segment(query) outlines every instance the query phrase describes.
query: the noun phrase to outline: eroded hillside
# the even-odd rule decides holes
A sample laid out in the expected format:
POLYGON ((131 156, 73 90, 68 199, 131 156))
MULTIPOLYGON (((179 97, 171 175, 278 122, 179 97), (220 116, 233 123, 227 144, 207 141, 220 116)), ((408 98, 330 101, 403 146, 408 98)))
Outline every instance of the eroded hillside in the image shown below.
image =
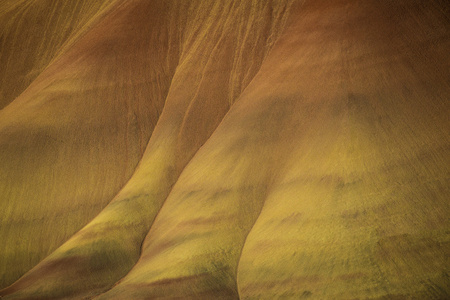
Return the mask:
POLYGON ((358 1, 354 0, 212 1, 207 0, 57 1, 5 1, 0 6, 1 42, 0 103, 6 106, 0 110, 0 274, 1 296, 6 299, 49 299, 62 298, 135 299, 173 298, 192 299, 300 299, 400 298, 441 299, 448 297, 449 214, 450 76, 449 5, 444 1, 358 1))

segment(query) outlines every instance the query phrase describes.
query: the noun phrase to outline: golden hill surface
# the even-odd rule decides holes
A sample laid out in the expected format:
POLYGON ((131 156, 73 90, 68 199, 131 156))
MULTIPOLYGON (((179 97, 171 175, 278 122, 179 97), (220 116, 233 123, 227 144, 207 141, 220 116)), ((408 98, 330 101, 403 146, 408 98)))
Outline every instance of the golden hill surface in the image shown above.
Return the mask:
POLYGON ((436 299, 450 298, 450 221, 450 5, 444 0, 335 0, 199 0, 7 1, 0 2, 0 289, 1 299, 436 299))

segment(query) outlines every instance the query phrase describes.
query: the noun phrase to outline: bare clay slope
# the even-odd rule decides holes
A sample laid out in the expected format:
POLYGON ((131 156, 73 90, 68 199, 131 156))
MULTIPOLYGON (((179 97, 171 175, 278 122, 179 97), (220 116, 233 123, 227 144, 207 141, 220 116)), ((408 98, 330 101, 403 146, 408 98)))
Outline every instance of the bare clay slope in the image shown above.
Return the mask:
MULTIPOLYGON (((119 52, 114 58, 125 56, 137 61, 150 59, 163 64, 176 61, 177 65, 162 112, 139 166, 130 181, 98 217, 70 240, 3 293, 18 292, 11 297, 78 297, 91 295, 110 287, 131 268, 139 256, 142 242, 153 220, 185 165, 214 130, 246 85, 251 81, 276 38, 286 19, 290 1, 279 3, 261 3, 218 1, 132 1, 120 6, 75 44, 69 54, 64 54, 41 75, 45 76, 58 66, 67 64, 78 66, 77 56, 85 53, 76 49, 103 51, 120 47, 120 36, 117 31, 126 28, 128 33, 143 40, 126 39, 128 52, 119 52), (149 51, 140 53, 135 49, 135 43, 141 44, 149 51), (167 42, 167 58, 155 55, 154 51, 164 51, 167 42), (148 33, 141 31, 151 29, 148 33)), ((93 68, 105 71, 104 76, 113 76, 103 68, 113 65, 128 71, 128 75, 139 78, 141 69, 159 76, 166 75, 164 71, 151 65, 125 67, 120 61, 92 61, 93 68)), ((116 91, 118 101, 136 101, 125 94, 116 91)), ((120 89, 124 86, 112 81, 103 84, 120 89)), ((68 69, 62 69, 60 76, 64 77, 68 69)), ((99 109, 92 112, 101 116, 103 112, 99 109)), ((87 83, 83 80, 74 79, 82 85, 87 83)), ((141 87, 131 86, 140 92, 141 87)), ((104 163, 112 163, 106 157, 104 163)))
POLYGON ((442 299, 448 297, 449 211, 449 72, 447 7, 443 2, 379 1, 307 1, 292 13, 290 23, 257 74, 208 141, 192 159, 173 188, 145 240, 141 257, 137 264, 119 284, 98 299, 157 298, 213 299, 218 298, 266 299, 312 299, 393 298, 442 299))
POLYGON ((0 110, 15 99, 43 70, 54 57, 61 52, 61 48, 76 38, 81 34, 112 6, 115 0, 90 1, 86 0, 58 1, 46 0, 5 0, 0 2, 0 64, 1 68, 0 77, 0 110))
POLYGON ((117 10, 115 16, 97 28, 110 28, 118 17, 142 11, 164 16, 162 26, 167 26, 177 62, 163 110, 136 172, 108 206, 90 223, 13 285, 0 292, 6 299, 95 297, 99 299, 299 299, 303 298, 318 299, 444 299, 449 297, 449 200, 450 110, 449 5, 444 1, 307 0, 299 3, 284 1, 196 1, 185 2, 175 1, 136 1, 117 10), (289 21, 280 36, 280 31, 288 15, 289 21))
MULTIPOLYGON (((108 26, 97 26, 81 37, 79 41, 51 64, 18 98, 0 112, 0 241, 0 284, 4 286, 13 282, 59 246, 100 212, 126 182, 133 172, 144 151, 152 131, 162 110, 177 59, 171 60, 176 50, 169 49, 168 33, 162 30, 156 34, 155 27, 169 28, 162 16, 154 18, 152 26, 142 26, 142 20, 149 18, 144 10, 119 7, 107 17, 108 26)), ((58 35, 57 31, 48 31, 49 35, 58 35)), ((18 37, 27 40, 28 36, 18 37)))
POLYGON ((241 299, 272 299, 280 296, 295 299, 301 296, 319 299, 412 299, 445 299, 449 297, 449 227, 450 107, 449 4, 443 1, 332 1, 308 1, 296 15, 296 22, 287 30, 259 75, 270 79, 276 88, 272 89, 273 99, 288 92, 286 98, 300 104, 293 114, 283 110, 284 116, 294 115, 297 121, 284 124, 282 128, 295 128, 286 140, 295 140, 290 152, 278 142, 274 144, 275 153, 280 154, 287 166, 268 193, 261 213, 247 238, 240 259, 237 279, 241 299), (280 71, 273 78, 274 67, 280 71), (285 57, 283 64, 277 57, 285 57))

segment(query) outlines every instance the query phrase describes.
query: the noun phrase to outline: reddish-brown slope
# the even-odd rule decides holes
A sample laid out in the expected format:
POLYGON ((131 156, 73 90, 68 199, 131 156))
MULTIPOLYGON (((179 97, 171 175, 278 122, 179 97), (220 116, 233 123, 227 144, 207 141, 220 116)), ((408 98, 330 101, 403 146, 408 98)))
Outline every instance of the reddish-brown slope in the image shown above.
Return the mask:
MULTIPOLYGON (((79 233, 5 292, 7 293, 29 286, 28 290, 23 290, 18 294, 43 297, 68 295, 79 297, 79 293, 92 293, 110 286, 130 269, 139 256, 140 246, 155 216, 187 162, 212 133, 241 91, 251 80, 274 41, 287 15, 287 9, 292 2, 274 3, 260 3, 254 6, 249 2, 229 2, 193 1, 189 3, 158 1, 133 1, 121 6, 110 14, 75 45, 74 49, 88 47, 99 52, 118 47, 116 43, 120 41, 122 27, 138 30, 127 23, 138 24, 141 28, 131 36, 140 36, 142 40, 133 43, 128 39, 128 52, 118 54, 135 59, 150 59, 160 63, 172 62, 169 53, 167 59, 152 55, 152 51, 163 51, 166 33, 169 39, 168 49, 174 52, 177 65, 165 103, 164 110, 159 119, 140 164, 133 177, 113 201, 98 217, 79 233), (141 53, 135 49, 135 43, 141 43, 150 49, 148 53, 141 53), (93 267, 93 261, 102 261, 99 267, 93 267), (82 278, 75 274, 86 273, 82 278), (157 24, 161 19, 165 23, 157 24), (152 32, 143 33, 147 29, 152 32), (102 43, 106 39, 108 44, 102 43)), ((46 71, 50 72, 55 65, 78 67, 78 57, 69 53, 64 55, 46 71)), ((164 70, 145 65, 137 67, 135 71, 129 71, 129 76, 137 77, 143 66, 150 73, 155 72, 159 75, 164 75, 164 70)), ((136 101, 125 94, 120 93, 122 101, 136 101)), ((108 66, 97 62, 95 66, 101 69, 108 66)), ((105 114, 100 110, 93 110, 94 114, 105 114)), ((111 82, 114 87, 121 88, 119 84, 111 82)), ((117 62, 104 62, 110 65, 117 62)), ((82 50, 76 52, 82 54, 82 50)))
POLYGON ((86 29, 97 21, 101 15, 107 12, 115 0, 90 1, 86 0, 59 1, 44 0, 6 0, 0 2, 0 64, 1 68, 0 77, 0 110, 11 102, 24 91, 29 84, 36 78, 56 55, 61 52, 63 45, 69 46, 71 41, 77 39, 86 29))
POLYGON ((169 49, 168 31, 155 32, 154 27, 169 28, 165 19, 155 14, 153 26, 140 26, 148 17, 146 10, 130 7, 120 6, 103 21, 108 26, 97 26, 91 30, 42 73, 16 100, 0 112, 0 156, 2 160, 0 171, 0 210, 1 214, 0 239, 4 246, 0 248, 1 285, 10 284, 60 245, 100 212, 129 179, 144 151, 151 133, 161 113, 175 67, 177 49, 169 49))
POLYGON ((237 279, 241 299, 271 299, 282 296, 295 299, 301 296, 319 299, 387 298, 412 299, 443 299, 449 296, 449 230, 450 104, 450 58, 447 50, 450 46, 448 5, 438 1, 332 1, 310 1, 305 4, 296 16, 296 21, 285 33, 258 75, 269 80, 277 87, 272 98, 289 91, 286 97, 300 103, 295 114, 299 121, 286 123, 282 128, 295 128, 287 140, 296 140, 289 149, 278 142, 274 143, 275 152, 285 159, 286 167, 270 189, 260 216, 247 237, 240 259, 237 279), (282 65, 277 57, 284 57, 282 65))
POLYGON ((309 1, 291 14, 292 21, 263 64, 261 69, 208 141, 186 167, 167 199, 144 242, 141 258, 128 275, 99 299, 147 298, 239 298, 248 299, 306 298, 325 299, 374 298, 387 297, 441 299, 448 295, 448 245, 449 104, 448 31, 448 21, 440 3, 381 2, 377 1, 309 1))
POLYGON ((238 298, 249 299, 304 298, 327 299, 370 298, 442 299, 448 297, 449 211, 449 108, 450 86, 448 5, 442 1, 307 1, 298 6, 282 1, 263 2, 227 1, 155 2, 136 1, 117 10, 117 14, 93 31, 125 23, 127 11, 157 12, 170 22, 161 25, 179 29, 175 44, 178 61, 163 110, 137 171, 114 199, 94 220, 13 285, 1 292, 7 299, 92 297, 101 292, 100 299, 142 299, 165 298, 199 299, 238 298), (280 25, 289 14, 291 20, 277 41, 280 25))

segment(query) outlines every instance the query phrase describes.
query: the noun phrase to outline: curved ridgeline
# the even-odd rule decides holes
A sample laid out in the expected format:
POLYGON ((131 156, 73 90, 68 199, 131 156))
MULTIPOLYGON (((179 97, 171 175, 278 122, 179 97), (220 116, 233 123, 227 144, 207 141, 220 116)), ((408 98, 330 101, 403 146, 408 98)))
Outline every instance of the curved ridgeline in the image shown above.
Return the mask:
POLYGON ((53 299, 57 298, 136 299, 170 298, 191 299, 300 299, 401 298, 440 299, 448 297, 449 215, 450 70, 449 5, 444 1, 358 1, 354 0, 214 1, 197 0, 67 1, 6 1, 0 5, 2 35, 0 61, 6 66, 0 73, 0 188, 0 282, 2 299, 53 299))

